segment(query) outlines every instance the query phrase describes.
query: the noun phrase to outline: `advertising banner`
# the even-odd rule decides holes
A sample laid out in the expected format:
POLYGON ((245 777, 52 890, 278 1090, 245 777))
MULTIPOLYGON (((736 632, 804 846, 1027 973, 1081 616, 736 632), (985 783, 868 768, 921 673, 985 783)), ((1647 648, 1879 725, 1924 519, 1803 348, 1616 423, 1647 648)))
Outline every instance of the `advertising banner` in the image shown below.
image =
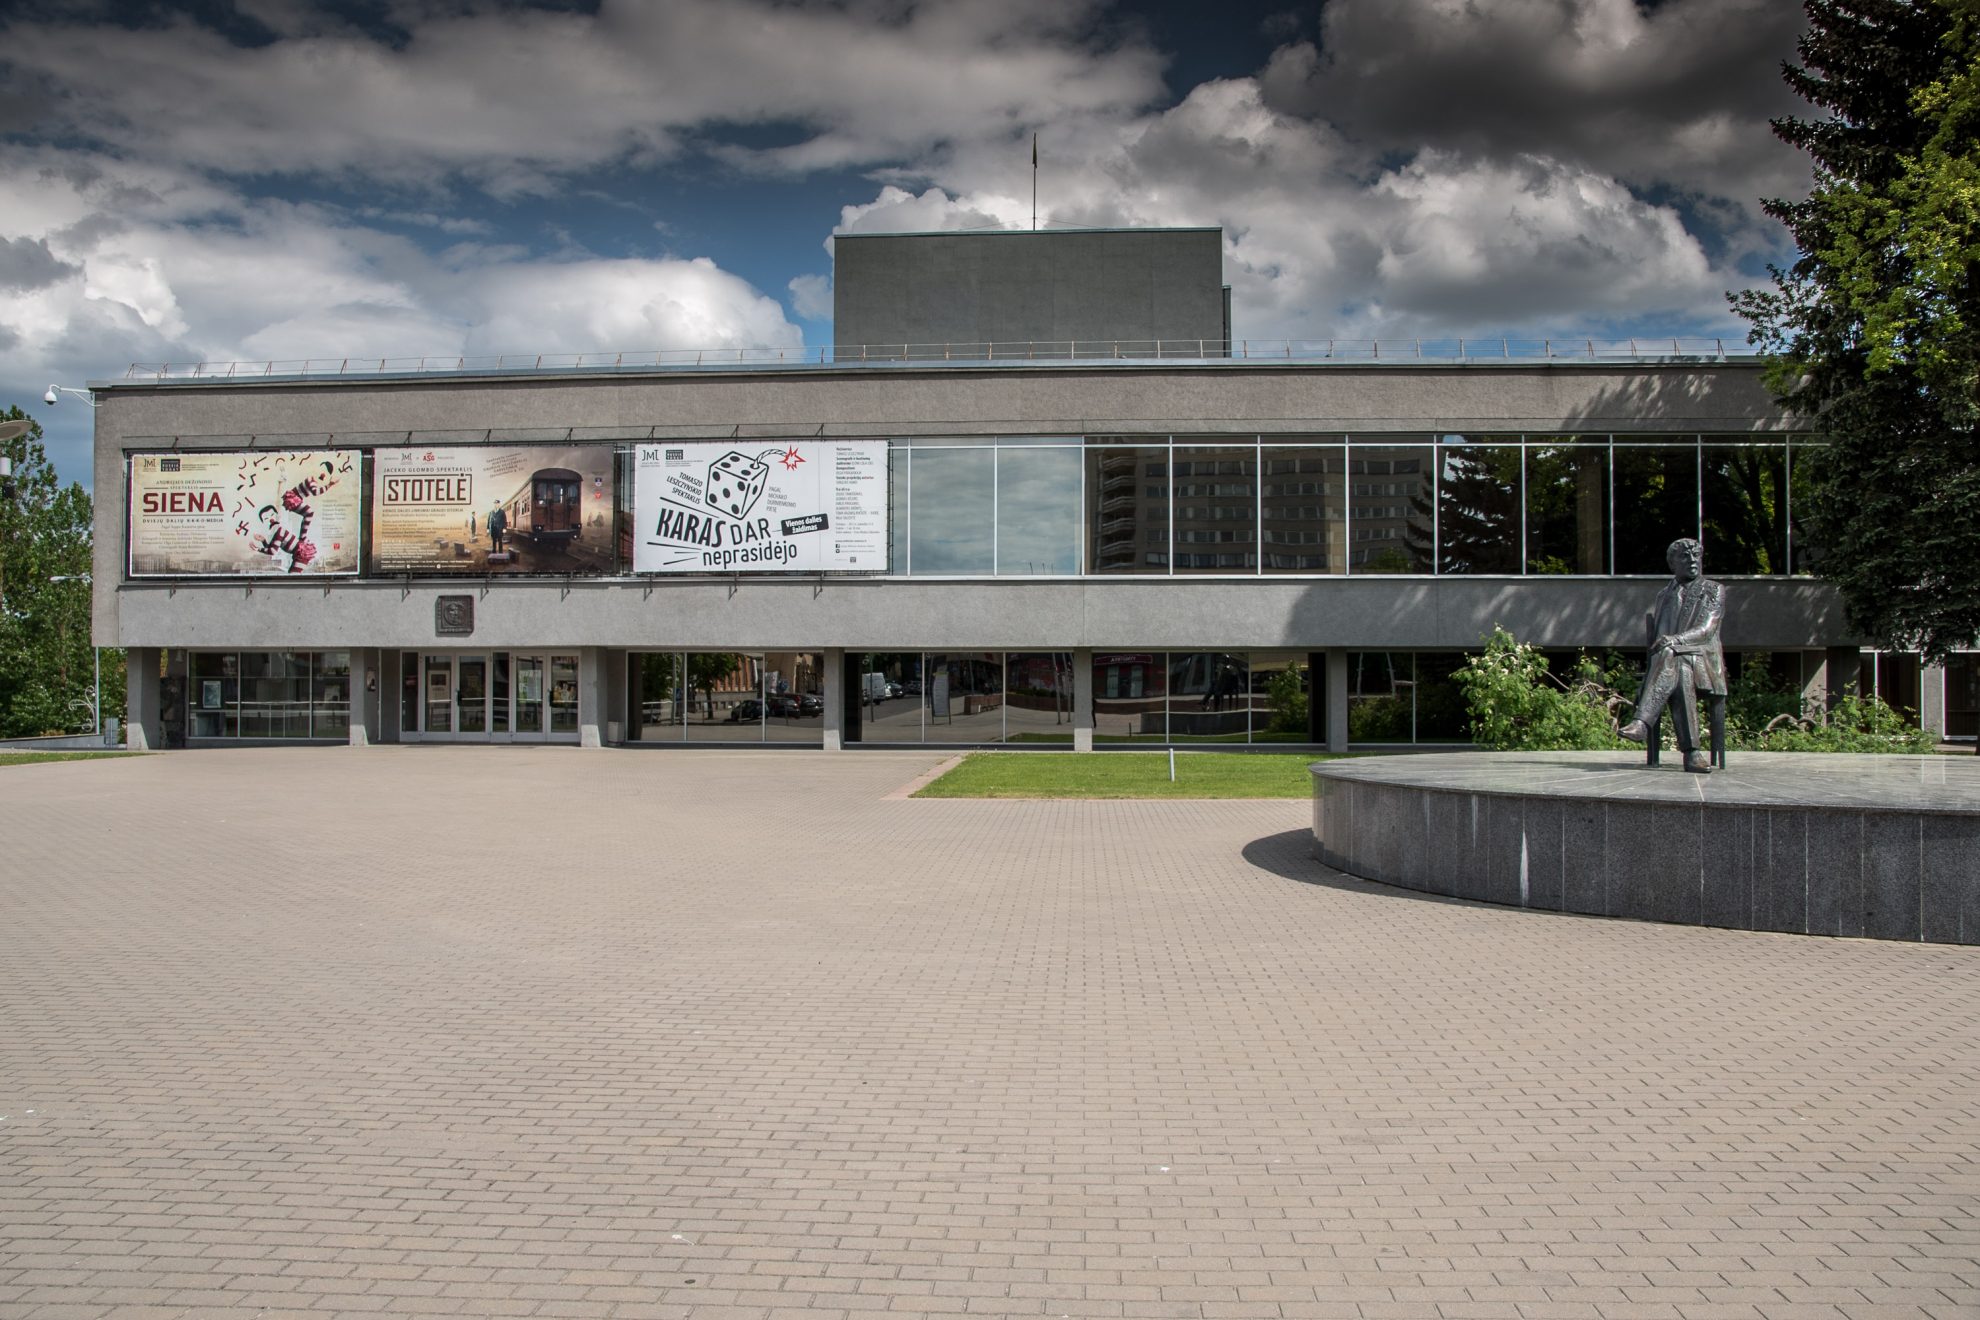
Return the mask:
POLYGON ((798 441, 644 443, 638 446, 635 473, 634 571, 641 573, 820 572, 885 572, 888 567, 888 462, 886 441, 798 441))
POLYGON ((135 454, 131 460, 127 532, 128 570, 131 577, 221 575, 348 575, 358 573, 362 491, 357 450, 322 451, 220 451, 135 454))
POLYGON ((370 566, 376 573, 463 574, 608 574, 614 568, 614 453, 608 445, 579 446, 451 447, 375 451, 370 566))

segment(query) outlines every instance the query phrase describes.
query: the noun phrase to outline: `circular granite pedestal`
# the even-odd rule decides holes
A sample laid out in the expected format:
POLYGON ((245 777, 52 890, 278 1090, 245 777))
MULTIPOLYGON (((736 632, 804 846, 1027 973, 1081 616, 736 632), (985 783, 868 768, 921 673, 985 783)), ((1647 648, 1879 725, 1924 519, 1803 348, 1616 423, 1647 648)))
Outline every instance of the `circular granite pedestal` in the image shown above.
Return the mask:
POLYGON ((1696 776, 1670 764, 1647 768, 1640 752, 1426 754, 1359 758, 1314 765, 1314 854, 1328 865, 1356 876, 1421 891, 1530 908, 1744 929, 1970 944, 1980 943, 1980 758, 1735 753, 1727 770, 1696 776))

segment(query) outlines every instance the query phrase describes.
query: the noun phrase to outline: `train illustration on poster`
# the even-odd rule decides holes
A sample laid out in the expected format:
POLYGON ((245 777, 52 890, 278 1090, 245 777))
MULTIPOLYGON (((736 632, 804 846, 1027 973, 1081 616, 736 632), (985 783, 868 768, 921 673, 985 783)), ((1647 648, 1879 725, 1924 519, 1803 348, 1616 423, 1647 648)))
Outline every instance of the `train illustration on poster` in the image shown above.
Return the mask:
POLYGON ((552 544, 580 539, 583 530, 582 479, 578 472, 565 468, 546 468, 534 472, 503 504, 509 535, 523 537, 537 544, 552 544))
POLYGON ((613 570, 614 456, 610 446, 469 446, 377 451, 370 543, 372 571, 429 574, 608 574, 613 570))

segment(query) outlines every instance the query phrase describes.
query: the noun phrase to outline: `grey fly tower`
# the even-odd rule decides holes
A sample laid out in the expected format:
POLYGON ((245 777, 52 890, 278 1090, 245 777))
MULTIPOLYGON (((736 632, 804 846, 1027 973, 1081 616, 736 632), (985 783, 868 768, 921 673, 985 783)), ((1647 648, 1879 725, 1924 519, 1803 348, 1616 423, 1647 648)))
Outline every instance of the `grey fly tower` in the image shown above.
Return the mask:
POLYGON ((1060 356, 1137 357, 1215 357, 1227 355, 1230 341, 1229 292, 1222 281, 1221 232, 1217 227, 1062 231, 1005 231, 838 235, 835 244, 834 340, 842 357, 902 355, 914 357, 1048 356, 1056 345, 1060 356))

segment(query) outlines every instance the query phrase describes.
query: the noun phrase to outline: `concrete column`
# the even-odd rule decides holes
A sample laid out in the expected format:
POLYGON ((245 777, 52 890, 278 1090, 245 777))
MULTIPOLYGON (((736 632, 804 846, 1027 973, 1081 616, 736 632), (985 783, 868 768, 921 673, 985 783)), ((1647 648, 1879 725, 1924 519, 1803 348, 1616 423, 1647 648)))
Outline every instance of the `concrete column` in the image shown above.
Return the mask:
POLYGON ((1946 669, 1942 663, 1922 663, 1920 674, 1920 724, 1922 729, 1932 734, 1941 741, 1945 740, 1946 712, 1946 669))
POLYGON ((1846 694, 1858 694, 1860 687, 1861 652, 1856 647, 1829 647, 1824 654, 1824 667, 1827 679, 1826 703, 1832 706, 1838 698, 1846 694))
POLYGON ((396 649, 381 649, 374 653, 378 680, 378 698, 380 717, 377 740, 383 743, 397 743, 403 741, 401 730, 403 691, 403 674, 400 662, 402 653, 396 649))
POLYGON ((602 648, 585 646, 579 650, 579 712, 580 746, 594 748, 603 746, 602 729, 606 704, 605 677, 602 648))
POLYGON ((348 744, 355 747, 367 746, 383 739, 381 723, 382 699, 382 677, 379 671, 379 652, 375 650, 354 648, 350 652, 351 677, 348 701, 348 744))
POLYGON ((127 649, 126 658, 127 703, 125 711, 127 748, 133 751, 162 749, 164 745, 159 688, 161 653, 158 648, 134 648, 127 649))
POLYGON ((605 741, 617 745, 633 740, 630 735, 628 653, 621 649, 608 649, 603 654, 605 701, 605 741))
POLYGON ((821 697, 823 703, 822 728, 823 749, 827 751, 839 751, 844 749, 844 683, 845 653, 843 649, 827 649, 822 652, 821 697))
POLYGON ((1073 744, 1075 752, 1093 752, 1095 743, 1095 716, 1093 694, 1093 666, 1091 650, 1075 650, 1072 654, 1073 707, 1073 744))
POLYGON ((1344 753, 1349 749, 1348 678, 1348 650, 1330 647, 1325 653, 1325 671, 1324 697, 1326 704, 1325 734, 1327 752, 1344 753))
POLYGON ((1828 669, 1825 651, 1802 651, 1798 652, 1800 668, 1802 714, 1812 719, 1828 707, 1828 669))

